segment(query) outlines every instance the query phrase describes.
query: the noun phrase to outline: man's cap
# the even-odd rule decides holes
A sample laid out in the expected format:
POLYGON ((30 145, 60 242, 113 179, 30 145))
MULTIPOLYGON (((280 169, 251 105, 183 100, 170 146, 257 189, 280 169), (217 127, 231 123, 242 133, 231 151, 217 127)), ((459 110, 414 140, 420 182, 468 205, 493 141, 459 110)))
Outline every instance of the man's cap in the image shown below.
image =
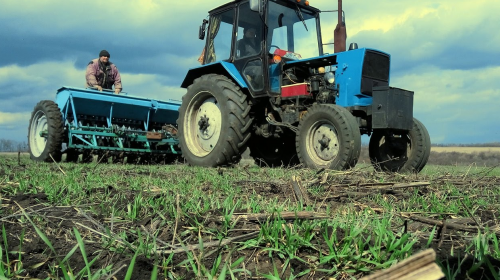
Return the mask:
POLYGON ((99 57, 105 56, 110 57, 110 55, 108 51, 104 50, 103 50, 99 53, 99 57))

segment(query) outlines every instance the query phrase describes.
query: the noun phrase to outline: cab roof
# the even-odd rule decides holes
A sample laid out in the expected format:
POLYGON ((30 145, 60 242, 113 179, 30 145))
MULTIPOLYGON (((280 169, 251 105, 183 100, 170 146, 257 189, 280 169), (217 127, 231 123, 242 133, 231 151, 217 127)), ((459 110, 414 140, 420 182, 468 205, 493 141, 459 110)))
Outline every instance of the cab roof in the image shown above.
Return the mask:
MULTIPOLYGON (((215 13, 219 11, 226 10, 230 8, 232 8, 242 2, 247 1, 245 0, 235 0, 222 5, 213 9, 209 11, 209 15, 215 13)), ((296 0, 279 0, 274 2, 289 2, 298 4, 301 8, 303 8, 316 12, 320 12, 320 10, 316 8, 311 6, 307 6, 303 3, 306 1, 304 0, 299 3, 296 2, 296 0)), ((271 0, 267 0, 265 1, 269 1, 271 0)))

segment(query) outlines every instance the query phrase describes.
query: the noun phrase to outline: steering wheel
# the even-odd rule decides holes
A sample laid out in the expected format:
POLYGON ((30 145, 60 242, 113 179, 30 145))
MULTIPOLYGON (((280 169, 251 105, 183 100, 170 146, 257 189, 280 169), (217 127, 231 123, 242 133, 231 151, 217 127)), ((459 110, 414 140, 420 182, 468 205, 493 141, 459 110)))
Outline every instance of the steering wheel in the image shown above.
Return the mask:
POLYGON ((270 45, 270 49, 272 47, 278 48, 276 49, 281 49, 276 45, 270 45))

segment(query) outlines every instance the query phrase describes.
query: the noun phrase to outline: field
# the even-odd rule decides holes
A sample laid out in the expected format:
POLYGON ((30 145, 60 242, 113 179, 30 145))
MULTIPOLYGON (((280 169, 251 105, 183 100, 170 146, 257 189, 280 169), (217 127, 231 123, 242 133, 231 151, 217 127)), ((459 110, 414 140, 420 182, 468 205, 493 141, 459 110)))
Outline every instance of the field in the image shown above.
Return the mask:
POLYGON ((499 223, 500 169, 493 167, 428 165, 420 174, 393 174, 377 173, 366 163, 346 172, 305 169, 260 168, 247 161, 235 167, 219 168, 198 168, 182 164, 164 165, 126 165, 97 162, 87 164, 31 162, 26 156, 0 155, 0 279, 316 279, 357 279, 388 267, 426 248, 433 248, 437 254, 437 262, 448 279, 500 279, 499 223))
POLYGON ((441 153, 446 152, 451 153, 449 152, 465 153, 469 154, 474 153, 500 153, 500 147, 433 147, 432 146, 431 151, 441 153))

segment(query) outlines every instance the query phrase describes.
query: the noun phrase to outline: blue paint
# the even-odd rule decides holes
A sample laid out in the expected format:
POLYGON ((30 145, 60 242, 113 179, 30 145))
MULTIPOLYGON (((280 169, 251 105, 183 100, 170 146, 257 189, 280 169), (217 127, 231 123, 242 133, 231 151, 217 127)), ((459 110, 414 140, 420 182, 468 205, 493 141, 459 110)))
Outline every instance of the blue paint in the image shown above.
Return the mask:
POLYGON ((362 72, 365 55, 368 50, 373 50, 390 56, 389 54, 373 49, 361 48, 359 49, 353 50, 332 54, 300 60, 286 62, 287 65, 300 64, 318 64, 318 61, 325 61, 324 65, 328 65, 328 62, 336 62, 329 64, 333 67, 337 67, 335 74, 335 84, 339 91, 339 96, 337 97, 336 104, 344 107, 359 106, 367 106, 372 104, 372 97, 361 93, 361 88, 362 72))
POLYGON ((56 102, 62 113, 68 139, 68 148, 140 152, 166 154, 170 153, 179 154, 173 146, 178 144, 178 139, 173 135, 160 139, 147 139, 145 133, 153 129, 151 123, 156 123, 155 127, 167 124, 175 124, 179 114, 178 112, 181 102, 172 100, 163 101, 127 95, 116 95, 112 92, 106 91, 101 92, 91 89, 63 87, 57 91, 56 102), (131 120, 145 129, 138 132, 131 132, 124 136, 127 131, 117 132, 112 122, 117 119, 131 120), (101 124, 105 119, 107 127, 97 127, 79 119, 80 115, 100 118, 101 124), (151 148, 153 142, 170 145, 169 149, 155 150, 151 148), (97 137, 110 139, 116 146, 110 145, 100 146, 97 137), (124 142, 134 142, 135 148, 125 147, 124 142), (67 119, 73 115, 73 120, 70 124, 67 119), (138 134, 142 135, 140 139, 138 134))
MULTIPOLYGON (((69 112, 76 112, 75 116, 82 115, 101 116, 107 118, 113 118, 130 119, 151 122, 157 122, 167 124, 175 124, 178 117, 178 112, 181 102, 171 100, 167 101, 163 101, 127 95, 116 95, 112 93, 96 91, 97 90, 66 87, 62 87, 57 91, 56 101, 65 119, 69 112)), ((72 125, 78 126, 77 120, 72 125)))
POLYGON ((248 86, 243 78, 239 72, 233 64, 225 61, 216 62, 189 69, 184 80, 181 85, 181 87, 186 88, 193 83, 193 81, 197 78, 207 74, 217 74, 227 76, 229 77, 242 88, 248 88, 248 86))
POLYGON ((270 65, 269 70, 269 78, 270 88, 272 93, 277 93, 277 94, 281 93, 281 81, 282 77, 281 73, 281 63, 276 63, 278 64, 274 64, 270 65))

